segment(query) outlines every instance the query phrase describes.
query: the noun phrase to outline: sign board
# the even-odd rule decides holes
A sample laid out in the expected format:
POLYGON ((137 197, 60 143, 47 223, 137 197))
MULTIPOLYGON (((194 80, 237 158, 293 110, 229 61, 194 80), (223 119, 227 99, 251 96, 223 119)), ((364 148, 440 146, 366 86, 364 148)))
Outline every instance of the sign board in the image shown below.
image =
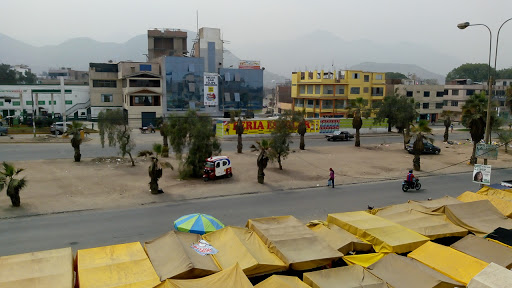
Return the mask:
POLYGON ((491 173, 491 165, 474 164, 473 179, 474 183, 490 185, 491 173))
POLYGON ((218 74, 214 73, 204 73, 204 105, 213 106, 217 106, 218 104, 218 74))
POLYGON ((479 143, 476 145, 475 156, 478 158, 484 159, 497 160, 498 152, 498 148, 496 145, 479 143))
POLYGON ((260 61, 248 60, 240 60, 239 63, 239 69, 261 69, 261 66, 260 61))

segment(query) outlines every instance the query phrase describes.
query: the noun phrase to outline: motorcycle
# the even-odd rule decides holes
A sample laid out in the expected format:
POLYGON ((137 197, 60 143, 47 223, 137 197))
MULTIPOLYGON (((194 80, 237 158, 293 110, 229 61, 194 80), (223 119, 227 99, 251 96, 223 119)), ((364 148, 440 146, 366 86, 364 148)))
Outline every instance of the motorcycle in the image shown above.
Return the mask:
POLYGON ((413 189, 420 190, 421 188, 421 184, 419 183, 419 179, 415 178, 413 182, 411 183, 405 180, 404 180, 402 184, 402 188, 403 192, 407 192, 409 189, 413 189))

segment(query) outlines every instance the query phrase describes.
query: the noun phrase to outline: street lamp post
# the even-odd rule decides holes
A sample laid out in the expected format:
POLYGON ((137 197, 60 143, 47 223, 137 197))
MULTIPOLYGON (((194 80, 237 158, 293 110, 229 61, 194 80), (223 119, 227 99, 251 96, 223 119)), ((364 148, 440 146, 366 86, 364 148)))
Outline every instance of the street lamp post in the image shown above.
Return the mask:
MULTIPOLYGON (((492 95, 493 91, 492 89, 493 81, 491 73, 491 62, 492 40, 492 33, 490 29, 487 25, 483 24, 471 24, 468 22, 464 22, 457 25, 458 29, 464 29, 470 26, 485 26, 488 30, 490 35, 489 48, 489 60, 488 67, 489 65, 488 80, 488 99, 487 108, 485 138, 485 143, 490 144, 491 136, 491 107, 492 95)), ((511 18, 503 22, 500 27, 497 34, 495 55, 494 68, 496 74, 496 66, 498 47, 499 35, 500 31, 504 24, 511 20, 511 18)), ((484 158, 484 165, 487 165, 487 160, 488 159, 484 158)))

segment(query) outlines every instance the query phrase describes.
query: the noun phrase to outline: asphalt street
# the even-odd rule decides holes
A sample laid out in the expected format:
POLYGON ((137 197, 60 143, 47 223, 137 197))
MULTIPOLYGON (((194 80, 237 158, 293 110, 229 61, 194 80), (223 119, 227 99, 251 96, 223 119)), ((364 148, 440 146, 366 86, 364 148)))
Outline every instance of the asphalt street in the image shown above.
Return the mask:
MULTIPOLYGON (((72 247, 74 250, 137 241, 144 242, 155 238, 173 229, 173 221, 182 215, 199 212, 214 215, 226 225, 245 226, 247 219, 261 217, 284 215, 293 215, 304 222, 316 219, 325 220, 328 213, 354 211, 367 209, 368 205, 379 207, 394 204, 404 203, 408 200, 423 200, 441 197, 447 195, 455 197, 466 191, 478 191, 479 185, 471 182, 471 173, 457 174, 420 178, 423 188, 419 191, 405 193, 401 191, 401 181, 390 181, 338 186, 334 188, 324 187, 222 197, 208 198, 196 200, 146 205, 129 209, 115 210, 96 210, 6 219, 0 219, 0 256, 66 247, 72 247)), ((493 171, 492 177, 494 183, 509 179, 512 174, 512 169, 498 169, 493 171)))

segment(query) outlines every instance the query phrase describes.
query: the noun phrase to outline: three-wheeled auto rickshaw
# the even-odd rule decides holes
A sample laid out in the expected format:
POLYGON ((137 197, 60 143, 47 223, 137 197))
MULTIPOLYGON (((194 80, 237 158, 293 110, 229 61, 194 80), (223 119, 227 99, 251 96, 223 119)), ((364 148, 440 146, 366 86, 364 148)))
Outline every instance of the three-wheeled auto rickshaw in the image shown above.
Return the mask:
POLYGON ((231 163, 230 159, 226 156, 217 156, 211 157, 206 159, 203 176, 203 181, 213 180, 219 177, 225 177, 232 178, 232 170, 231 163))

